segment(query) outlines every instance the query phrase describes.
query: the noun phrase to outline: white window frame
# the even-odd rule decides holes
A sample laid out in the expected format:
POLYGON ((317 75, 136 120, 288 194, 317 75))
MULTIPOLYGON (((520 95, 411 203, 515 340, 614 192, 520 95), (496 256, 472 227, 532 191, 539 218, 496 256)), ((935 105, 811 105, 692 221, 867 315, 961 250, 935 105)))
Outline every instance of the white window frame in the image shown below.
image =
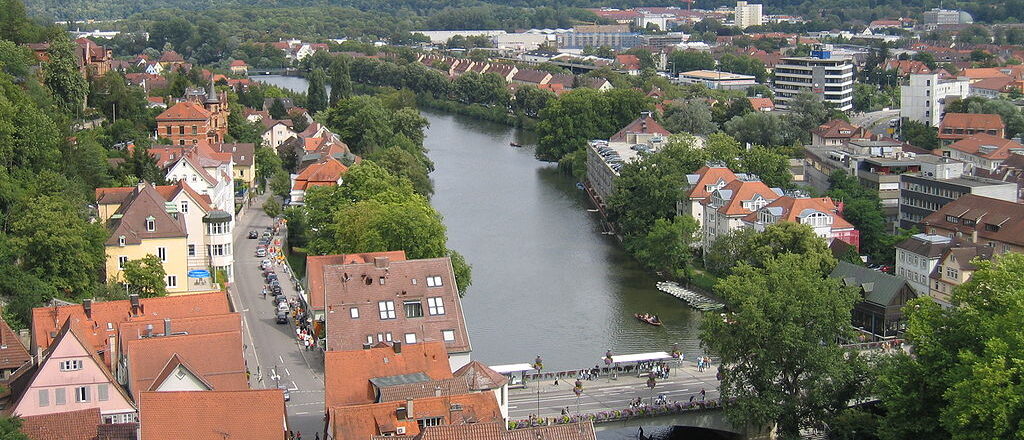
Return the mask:
POLYGON ((83 361, 79 359, 73 359, 69 360, 65 360, 61 361, 59 365, 60 371, 78 371, 83 369, 84 365, 83 361))
POLYGON ((428 314, 431 316, 436 316, 445 315, 445 308, 444 303, 442 297, 428 297, 428 314))
POLYGON ((166 287, 169 288, 176 288, 177 286, 177 276, 175 275, 167 275, 165 281, 166 287))
POLYGON ((359 310, 357 307, 354 307, 350 308, 350 317, 353 319, 358 319, 359 317, 359 310))
POLYGON ((155 218, 153 217, 147 217, 145 220, 145 227, 148 232, 154 232, 155 230, 155 218))
POLYGON ((378 305, 379 315, 381 320, 385 320, 396 319, 396 317, 394 301, 390 300, 380 301, 379 300, 378 305))
POLYGON ((129 257, 127 256, 118 256, 118 267, 119 271, 124 269, 124 265, 129 261, 129 257))
POLYGON ((86 403, 90 402, 90 395, 88 386, 79 386, 75 388, 75 403, 86 403))
POLYGON ((442 335, 442 339, 446 342, 454 342, 455 340, 455 331, 453 330, 443 330, 441 331, 442 335))
POLYGON ((180 201, 180 209, 182 213, 188 213, 189 208, 189 204, 187 200, 184 200, 180 201))
POLYGON ((442 287, 443 285, 442 277, 440 276, 434 275, 436 276, 430 276, 426 277, 427 283, 427 287, 442 287))
POLYGON ((406 344, 415 344, 417 341, 416 334, 414 333, 405 333, 404 338, 405 345, 406 344))
POLYGON ((161 262, 167 262, 167 251, 166 247, 157 247, 157 255, 161 262))
POLYGON ((118 244, 121 248, 122 247, 126 246, 126 238, 124 235, 120 235, 118 239, 118 244))

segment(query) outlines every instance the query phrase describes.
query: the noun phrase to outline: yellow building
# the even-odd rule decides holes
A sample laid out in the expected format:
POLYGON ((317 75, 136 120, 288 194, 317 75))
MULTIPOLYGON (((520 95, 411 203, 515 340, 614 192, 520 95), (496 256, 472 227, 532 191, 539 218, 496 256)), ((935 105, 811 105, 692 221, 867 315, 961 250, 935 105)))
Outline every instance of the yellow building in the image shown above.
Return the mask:
POLYGON ((245 187, 252 188, 255 176, 255 145, 251 143, 221 143, 212 145, 214 150, 224 153, 231 153, 233 162, 233 180, 237 182, 244 182, 245 187))
POLYGON ((161 259, 166 275, 165 281, 168 292, 180 292, 188 290, 187 237, 185 217, 179 213, 178 205, 166 201, 152 184, 140 183, 115 210, 111 210, 111 204, 101 205, 100 216, 106 219, 106 224, 109 235, 105 243, 106 265, 106 279, 110 282, 124 282, 123 265, 131 260, 143 258, 148 255, 155 255, 161 259))

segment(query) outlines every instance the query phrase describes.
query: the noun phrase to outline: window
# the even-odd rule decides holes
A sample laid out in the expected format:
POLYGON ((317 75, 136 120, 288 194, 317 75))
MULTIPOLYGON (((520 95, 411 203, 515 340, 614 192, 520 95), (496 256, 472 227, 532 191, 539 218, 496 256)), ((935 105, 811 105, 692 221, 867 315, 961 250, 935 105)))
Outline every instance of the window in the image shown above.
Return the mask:
POLYGON ((358 319, 359 317, 359 309, 355 307, 352 307, 350 310, 350 317, 353 319, 358 319))
POLYGON ((191 127, 192 135, 197 135, 198 133, 198 127, 194 125, 192 126, 191 127))
POLYGON ((443 424, 443 417, 431 417, 429 418, 418 419, 417 422, 418 425, 421 430, 425 427, 439 426, 443 424))
POLYGON ((49 390, 43 389, 39 391, 39 405, 40 407, 44 407, 49 406, 49 390))
POLYGON ((386 334, 385 332, 385 340, 388 342, 393 342, 393 336, 391 332, 387 332, 386 334))
POLYGON ((379 309, 380 319, 384 320, 389 319, 395 319, 396 317, 394 305, 394 301, 381 301, 378 303, 379 309))
POLYGON ((118 237, 118 244, 120 247, 124 247, 126 244, 126 237, 122 235, 118 237))
POLYGON ((168 136, 172 135, 172 126, 167 126, 166 129, 166 133, 168 136))
POLYGON ((423 311, 422 306, 420 301, 412 301, 408 302, 403 303, 405 314, 407 318, 417 318, 423 316, 423 311))
POLYGON ((148 232, 152 232, 155 231, 155 218, 153 217, 147 217, 145 220, 145 227, 148 232))
POLYGON ((188 256, 193 257, 196 255, 195 245, 193 244, 189 244, 187 248, 188 256))
POLYGON ((60 367, 60 371, 75 371, 83 369, 83 360, 67 360, 61 361, 59 365, 60 367))
POLYGON ((182 125, 180 126, 179 127, 179 134, 181 135, 185 135, 185 127, 186 126, 182 125))
POLYGON ((455 334, 454 330, 442 330, 442 334, 444 342, 451 342, 455 340, 455 334))
POLYGON ((176 275, 168 275, 166 278, 166 287, 169 288, 176 288, 177 286, 177 280, 176 275))
POLYGON ((105 401, 109 400, 109 384, 99 384, 97 388, 98 390, 98 401, 105 401))
POLYGON ((408 344, 415 344, 416 342, 416 337, 415 333, 406 333, 405 336, 405 343, 408 344))
POLYGON ((956 216, 947 215, 945 218, 946 221, 950 223, 959 223, 959 218, 955 217, 956 216))
POLYGON ((157 250, 157 255, 161 262, 166 262, 167 260, 167 252, 165 247, 158 247, 157 250))
POLYGON ((219 222, 217 223, 207 223, 207 233, 213 235, 220 234, 224 234, 230 232, 230 223, 226 222, 219 222))
POLYGON ((386 278, 382 276, 383 277, 379 277, 379 284, 381 285, 385 285, 386 279, 386 278))
POLYGON ((367 335, 366 339, 366 343, 368 344, 372 344, 373 342, 373 336, 371 335, 367 335))
POLYGON ((54 390, 54 400, 56 405, 62 405, 66 404, 66 392, 65 388, 58 388, 54 390))
POLYGON ((958 279, 958 270, 954 268, 947 267, 946 270, 946 277, 954 279, 958 279))
POLYGON ((189 205, 188 200, 184 200, 180 202, 180 211, 183 213, 188 213, 189 205))
POLYGON ((433 297, 428 299, 428 311, 430 315, 444 315, 445 311, 442 298, 440 297, 433 297))
POLYGON ((430 287, 440 287, 443 285, 441 276, 429 276, 426 278, 427 282, 427 286, 430 287))
POLYGON ((79 403, 89 402, 89 389, 87 386, 75 387, 75 401, 79 403))

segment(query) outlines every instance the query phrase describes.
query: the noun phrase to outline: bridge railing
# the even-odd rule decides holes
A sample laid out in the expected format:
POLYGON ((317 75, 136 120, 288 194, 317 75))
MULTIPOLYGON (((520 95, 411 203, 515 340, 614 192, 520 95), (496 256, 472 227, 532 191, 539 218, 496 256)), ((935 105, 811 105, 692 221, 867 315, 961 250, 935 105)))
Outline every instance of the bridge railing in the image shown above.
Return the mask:
POLYGON ((641 418, 655 417, 709 409, 721 408, 721 399, 710 399, 705 401, 681 402, 674 402, 661 405, 649 405, 633 408, 627 408, 572 415, 566 415, 554 417, 535 417, 527 419, 509 420, 508 425, 509 429, 513 429, 573 423, 589 420, 595 424, 608 423, 641 418))
MULTIPOLYGON (((542 371, 538 373, 523 373, 523 378, 527 381, 563 379, 575 379, 579 377, 581 373, 593 372, 594 368, 583 368, 583 369, 552 371, 542 371)), ((611 374, 624 375, 641 372, 648 372, 650 368, 643 364, 628 364, 630 365, 612 366, 602 366, 597 368, 599 377, 606 377, 611 374)), ((671 367, 679 367, 683 361, 682 359, 669 359, 660 361, 652 361, 651 364, 663 363, 671 367)))

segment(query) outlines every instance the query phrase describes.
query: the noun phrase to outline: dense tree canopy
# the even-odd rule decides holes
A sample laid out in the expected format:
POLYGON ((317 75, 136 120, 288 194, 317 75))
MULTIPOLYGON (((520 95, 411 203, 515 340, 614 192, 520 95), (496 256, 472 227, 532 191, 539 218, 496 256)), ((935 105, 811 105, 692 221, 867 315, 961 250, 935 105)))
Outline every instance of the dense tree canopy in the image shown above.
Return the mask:
POLYGON ((557 160, 568 154, 583 148, 588 139, 606 139, 640 116, 641 111, 650 111, 652 104, 641 91, 615 89, 605 92, 585 88, 574 90, 553 101, 540 112, 540 122, 536 125, 539 139, 537 154, 540 158, 557 160))

